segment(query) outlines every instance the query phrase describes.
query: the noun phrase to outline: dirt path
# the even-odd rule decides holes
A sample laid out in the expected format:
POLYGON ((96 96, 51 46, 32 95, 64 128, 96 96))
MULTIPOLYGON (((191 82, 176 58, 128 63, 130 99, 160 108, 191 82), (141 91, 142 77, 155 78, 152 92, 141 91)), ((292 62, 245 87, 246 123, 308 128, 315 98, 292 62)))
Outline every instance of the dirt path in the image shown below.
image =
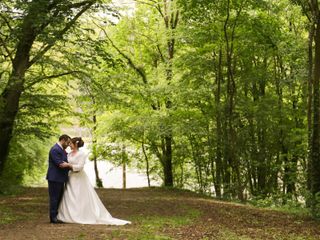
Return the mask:
POLYGON ((28 188, 19 196, 0 197, 0 239, 16 240, 23 239, 97 239, 105 240, 112 239, 222 239, 320 239, 320 223, 306 217, 300 217, 269 210, 263 210, 247 206, 216 201, 211 199, 201 197, 193 193, 173 190, 156 189, 136 189, 124 190, 106 189, 98 190, 98 194, 107 208, 114 217, 130 220, 134 224, 127 226, 115 226, 68 224, 53 225, 48 222, 48 201, 46 188, 28 188))

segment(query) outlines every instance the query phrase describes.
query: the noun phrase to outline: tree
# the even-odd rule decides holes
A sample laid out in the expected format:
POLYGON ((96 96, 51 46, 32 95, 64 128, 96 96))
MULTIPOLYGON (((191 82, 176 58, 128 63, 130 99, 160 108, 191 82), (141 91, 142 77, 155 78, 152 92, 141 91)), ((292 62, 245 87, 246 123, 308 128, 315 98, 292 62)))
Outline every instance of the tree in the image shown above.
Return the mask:
POLYGON ((310 0, 310 4, 312 16, 314 26, 314 41, 315 47, 314 54, 313 77, 313 105, 312 139, 310 173, 311 183, 311 191, 313 198, 312 209, 313 207, 313 213, 317 216, 319 216, 320 211, 319 207, 320 203, 319 195, 320 196, 320 141, 320 104, 320 92, 319 88, 320 80, 320 12, 318 2, 314 0, 310 0))
MULTIPOLYGON (((59 1, 33 0, 35 1, 21 3, 20 1, 11 2, 9 1, 0 2, 2 27, 5 33, 1 37, 1 47, 4 53, 5 58, 9 58, 10 62, 7 63, 11 69, 7 75, 2 75, 1 81, 5 83, 0 96, 0 133, 1 137, 0 142, 0 175, 1 175, 8 156, 9 146, 14 127, 14 123, 18 112, 21 96, 27 85, 26 76, 28 72, 44 59, 49 50, 53 49, 57 42, 62 41, 67 32, 74 26, 79 17, 89 9, 96 1, 87 1, 74 2, 66 1, 59 1), (11 10, 16 8, 16 12, 11 10)), ((36 81, 40 81, 54 76, 48 76, 36 81)))

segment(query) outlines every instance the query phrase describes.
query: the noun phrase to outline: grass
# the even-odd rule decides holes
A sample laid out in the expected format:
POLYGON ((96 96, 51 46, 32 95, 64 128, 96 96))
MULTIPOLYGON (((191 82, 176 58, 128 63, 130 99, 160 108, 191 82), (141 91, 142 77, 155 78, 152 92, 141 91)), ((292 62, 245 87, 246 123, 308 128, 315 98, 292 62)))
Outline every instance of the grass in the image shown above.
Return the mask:
MULTIPOLYGON (((252 238, 244 236, 240 236, 232 231, 228 229, 221 228, 219 231, 218 235, 218 239, 221 240, 251 240, 252 238)), ((206 240, 205 238, 201 240, 206 240)))
POLYGON ((13 213, 13 212, 10 208, 3 206, 0 205, 0 226, 4 224, 8 224, 16 221, 19 219, 21 219, 21 217, 20 217, 13 213))
POLYGON ((174 239, 161 232, 167 228, 174 228, 185 225, 189 224, 196 220, 200 217, 201 213, 199 210, 193 209, 187 206, 181 205, 180 210, 185 214, 178 216, 161 216, 157 215, 153 216, 135 216, 130 219, 133 222, 138 225, 134 232, 124 231, 118 230, 113 232, 111 237, 107 237, 106 240, 117 238, 116 239, 141 240, 169 240, 174 239))
POLYGON ((286 204, 288 205, 279 206, 269 207, 267 209, 275 210, 281 212, 285 213, 302 217, 310 217, 312 216, 310 210, 304 207, 298 206, 290 205, 286 204))
POLYGON ((3 196, 11 196, 21 194, 24 190, 24 188, 22 186, 18 185, 4 185, 0 180, 0 197, 3 196))
POLYGON ((53 239, 72 240, 87 240, 91 239, 108 240, 192 240, 207 240, 211 239, 224 240, 266 240, 312 240, 319 239, 320 233, 320 223, 302 214, 298 214, 289 209, 281 209, 277 211, 272 208, 259 208, 251 206, 218 201, 189 192, 169 189, 132 189, 128 190, 98 189, 97 193, 107 208, 114 217, 131 221, 132 225, 122 226, 88 225, 76 224, 64 224, 55 226, 48 223, 48 194, 46 188, 25 188, 22 194, 11 196, 0 196, 0 239, 22 239, 26 236, 30 239, 43 239, 43 233, 46 233, 46 239, 53 239))

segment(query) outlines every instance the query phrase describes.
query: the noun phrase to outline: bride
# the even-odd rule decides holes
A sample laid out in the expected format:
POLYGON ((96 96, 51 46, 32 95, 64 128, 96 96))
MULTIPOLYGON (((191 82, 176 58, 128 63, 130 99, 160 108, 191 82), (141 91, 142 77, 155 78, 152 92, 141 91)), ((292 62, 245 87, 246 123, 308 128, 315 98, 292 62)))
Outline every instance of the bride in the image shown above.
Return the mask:
POLYGON ((68 164, 71 170, 69 173, 69 177, 59 208, 57 217, 60 221, 68 223, 93 224, 123 225, 132 223, 131 222, 114 218, 111 215, 104 206, 90 182, 83 168, 87 157, 87 154, 78 149, 84 145, 83 141, 79 136, 71 139, 70 147, 72 151, 68 155, 68 164))

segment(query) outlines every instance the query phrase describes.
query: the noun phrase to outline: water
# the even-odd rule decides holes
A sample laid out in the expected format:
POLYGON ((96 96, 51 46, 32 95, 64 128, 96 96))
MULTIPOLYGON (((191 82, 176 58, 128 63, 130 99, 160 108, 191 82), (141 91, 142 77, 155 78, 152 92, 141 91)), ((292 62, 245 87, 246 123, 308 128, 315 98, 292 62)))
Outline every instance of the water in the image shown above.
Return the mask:
MULTIPOLYGON (((123 188, 122 170, 122 166, 118 167, 115 166, 110 162, 106 160, 104 161, 97 161, 98 166, 99 176, 102 180, 104 188, 123 188)), ((137 171, 139 170, 127 167, 126 174, 126 188, 133 188, 148 187, 147 175, 141 171, 137 171)), ((95 178, 94 163, 87 158, 84 168, 84 170, 88 176, 91 183, 94 187, 96 185, 95 178)), ((79 150, 88 153, 90 152, 89 147, 90 144, 86 144, 79 150)), ((156 181, 151 181, 151 186, 160 186, 160 182, 156 181)), ((70 146, 65 151, 70 152, 71 151, 70 146)), ((68 135, 72 136, 75 134, 70 134, 68 135)))
MULTIPOLYGON (((122 188, 122 167, 116 167, 109 162, 105 161, 97 161, 98 167, 99 175, 102 180, 104 188, 122 188)), ((148 187, 148 182, 146 174, 140 173, 134 169, 127 168, 126 175, 126 184, 127 188, 131 188, 148 187)), ((94 163, 91 161, 87 161, 84 167, 84 169, 88 176, 92 185, 95 186, 95 182, 94 163)), ((151 186, 159 186, 160 184, 155 181, 151 181, 151 186)))

